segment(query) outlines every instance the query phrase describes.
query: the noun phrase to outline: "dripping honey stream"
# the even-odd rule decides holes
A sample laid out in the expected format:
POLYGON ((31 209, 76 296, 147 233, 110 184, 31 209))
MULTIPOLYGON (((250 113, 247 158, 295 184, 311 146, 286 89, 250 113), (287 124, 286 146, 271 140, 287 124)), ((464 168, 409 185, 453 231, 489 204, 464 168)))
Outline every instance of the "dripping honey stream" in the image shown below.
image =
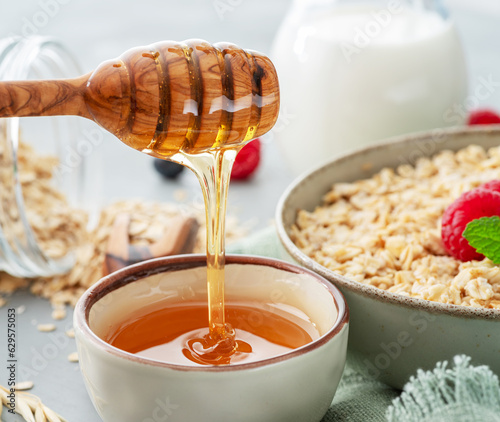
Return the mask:
POLYGON ((225 262, 225 222, 227 199, 231 170, 236 156, 241 147, 233 147, 231 148, 222 148, 200 154, 191 155, 183 153, 176 155, 172 159, 190 168, 196 175, 200 183, 204 198, 206 217, 206 231, 208 313, 209 335, 205 337, 203 341, 207 349, 215 350, 216 359, 211 359, 205 363, 217 364, 218 360, 234 353, 237 346, 233 329, 225 320, 224 292, 225 278, 224 266, 225 262))

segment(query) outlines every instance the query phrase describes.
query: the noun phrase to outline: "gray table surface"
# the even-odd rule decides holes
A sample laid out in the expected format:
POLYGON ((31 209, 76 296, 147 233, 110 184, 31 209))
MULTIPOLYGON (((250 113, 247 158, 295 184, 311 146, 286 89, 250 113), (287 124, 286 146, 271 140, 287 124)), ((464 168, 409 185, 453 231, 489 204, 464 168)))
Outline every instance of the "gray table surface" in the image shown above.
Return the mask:
MULTIPOLYGON (((183 40, 189 38, 202 38, 212 42, 231 41, 243 47, 269 52, 272 40, 289 2, 285 0, 195 0, 188 1, 130 0, 115 1, 92 0, 51 0, 58 5, 50 19, 35 28, 39 35, 52 35, 62 40, 77 56, 84 71, 89 71, 102 61, 116 56, 132 46, 146 44, 165 39, 183 40), (218 15, 215 7, 221 4, 227 6, 223 15, 218 15)), ((6 307, 0 309, 0 357, 4 360, 6 348, 6 328, 7 308, 25 306, 25 312, 18 316, 18 380, 34 380, 35 386, 32 392, 43 398, 44 403, 73 422, 96 422, 100 420, 87 395, 77 364, 68 362, 67 355, 76 350, 74 340, 63 336, 64 331, 71 326, 71 311, 65 320, 56 322, 57 330, 53 333, 41 333, 36 328, 37 323, 52 322, 50 304, 23 291, 15 294, 6 307)), ((99 178, 103 180, 98 189, 92 183, 92 203, 99 205, 111 200, 134 197, 151 200, 173 201, 175 190, 183 189, 190 200, 199 202, 201 198, 198 183, 192 175, 186 171, 176 183, 165 182, 153 171, 151 159, 127 148, 107 134, 106 139, 92 158, 96 163, 89 180, 99 178), (130 177, 131 172, 141 177, 130 177)), ((461 34, 469 65, 471 93, 480 82, 481 77, 500 81, 500 57, 498 50, 500 7, 497 2, 489 0, 448 0, 446 4, 454 16, 461 34)), ((294 177, 281 159, 271 134, 265 141, 262 166, 251 182, 233 183, 230 189, 229 213, 238 217, 242 221, 252 221, 255 229, 267 226, 273 217, 275 207, 281 193, 294 177)), ((37 15, 49 1, 25 0, 16 2, 4 2, 0 22, 0 37, 10 33, 21 34, 29 22, 34 22, 37 15)), ((500 90, 496 89, 481 105, 494 107, 500 111, 500 90)), ((0 367, 0 385, 5 385, 7 378, 6 366, 2 360, 0 367)), ((4 413, 3 419, 8 422, 22 420, 4 413)))

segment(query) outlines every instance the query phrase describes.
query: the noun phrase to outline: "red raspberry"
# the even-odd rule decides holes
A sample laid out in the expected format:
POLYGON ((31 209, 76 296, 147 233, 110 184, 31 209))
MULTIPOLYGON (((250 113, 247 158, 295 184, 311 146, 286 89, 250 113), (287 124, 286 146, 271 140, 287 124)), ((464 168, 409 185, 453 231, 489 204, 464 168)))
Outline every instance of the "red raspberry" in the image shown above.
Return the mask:
POLYGON ((496 124, 500 124, 500 116, 492 110, 483 109, 470 112, 468 124, 471 125, 477 125, 496 124))
POLYGON ((500 180, 493 180, 491 181, 486 183, 478 187, 482 189, 494 191, 500 193, 500 180))
POLYGON ((259 139, 255 139, 244 146, 239 152, 236 158, 232 171, 231 175, 231 179, 238 180, 246 179, 255 171, 259 164, 260 158, 261 144, 259 139))
MULTIPOLYGON (((484 258, 484 256, 476 252, 474 248, 469 245, 467 240, 462 236, 467 224, 471 221, 482 217, 500 215, 500 192, 493 190, 488 190, 483 187, 479 187, 463 194, 445 210, 442 220, 442 239, 445 247, 450 254, 461 261, 480 260, 484 258)), ((490 185, 491 183, 485 185, 490 185)))

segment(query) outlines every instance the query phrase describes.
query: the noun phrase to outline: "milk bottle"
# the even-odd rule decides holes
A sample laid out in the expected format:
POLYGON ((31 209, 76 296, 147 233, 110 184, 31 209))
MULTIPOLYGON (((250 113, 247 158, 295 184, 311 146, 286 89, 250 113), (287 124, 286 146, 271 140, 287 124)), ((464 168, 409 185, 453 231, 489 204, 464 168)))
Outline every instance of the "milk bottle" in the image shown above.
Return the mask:
POLYGON ((296 0, 277 34, 271 55, 277 68, 280 80, 282 104, 281 113, 287 118, 276 128, 275 135, 292 170, 296 173, 306 170, 334 156, 394 135, 463 123, 464 117, 453 112, 453 105, 462 103, 466 97, 467 87, 464 57, 454 23, 436 1, 416 1, 296 0))

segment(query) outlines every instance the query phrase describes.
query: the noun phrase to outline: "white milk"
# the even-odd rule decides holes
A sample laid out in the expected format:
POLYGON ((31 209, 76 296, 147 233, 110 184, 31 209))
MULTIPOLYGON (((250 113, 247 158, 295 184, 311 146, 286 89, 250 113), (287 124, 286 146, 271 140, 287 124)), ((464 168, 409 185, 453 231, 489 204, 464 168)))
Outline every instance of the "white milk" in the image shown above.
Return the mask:
POLYGON ((453 114, 451 106, 462 103, 467 93, 466 75, 463 54, 453 23, 430 11, 418 11, 401 7, 396 11, 351 6, 337 8, 327 14, 306 22, 297 22, 297 15, 286 20, 276 37, 272 56, 278 70, 282 98, 281 121, 274 132, 293 171, 298 173, 339 154, 394 135, 463 123, 463 117, 453 114))

